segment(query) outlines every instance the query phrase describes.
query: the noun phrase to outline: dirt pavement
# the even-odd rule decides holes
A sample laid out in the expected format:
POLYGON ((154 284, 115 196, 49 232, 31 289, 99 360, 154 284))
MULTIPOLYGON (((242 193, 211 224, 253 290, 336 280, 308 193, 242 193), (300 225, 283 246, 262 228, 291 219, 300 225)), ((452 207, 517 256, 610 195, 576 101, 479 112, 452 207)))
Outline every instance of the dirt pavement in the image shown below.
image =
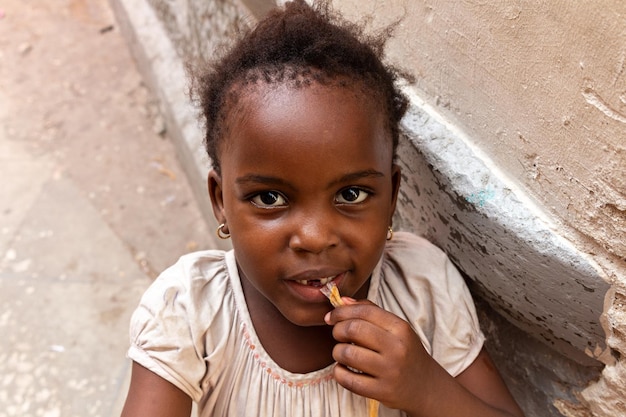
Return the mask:
POLYGON ((0 417, 118 416, 130 364, 125 358, 128 319, 142 292, 156 274, 187 251, 214 247, 213 231, 207 229, 179 165, 154 101, 144 86, 118 30, 106 0, 0 0, 0 233, 0 417))

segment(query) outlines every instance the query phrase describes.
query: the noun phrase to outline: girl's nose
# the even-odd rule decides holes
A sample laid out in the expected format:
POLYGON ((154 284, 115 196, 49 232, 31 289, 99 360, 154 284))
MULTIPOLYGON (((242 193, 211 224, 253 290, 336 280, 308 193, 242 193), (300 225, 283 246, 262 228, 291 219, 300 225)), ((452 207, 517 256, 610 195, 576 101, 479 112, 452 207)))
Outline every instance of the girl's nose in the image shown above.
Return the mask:
POLYGON ((293 230, 289 239, 289 247, 294 251, 318 254, 337 245, 339 240, 338 236, 332 221, 328 218, 313 216, 303 216, 298 219, 294 219, 294 223, 293 230))

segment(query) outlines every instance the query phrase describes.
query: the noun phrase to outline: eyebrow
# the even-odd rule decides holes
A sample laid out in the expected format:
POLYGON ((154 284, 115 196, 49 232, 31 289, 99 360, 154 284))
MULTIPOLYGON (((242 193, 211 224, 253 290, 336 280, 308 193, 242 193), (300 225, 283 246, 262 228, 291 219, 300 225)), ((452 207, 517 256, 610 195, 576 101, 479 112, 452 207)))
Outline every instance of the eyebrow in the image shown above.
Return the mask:
POLYGON ((338 184, 345 183, 367 178, 377 178, 384 177, 383 173, 373 169, 365 170, 347 174, 343 176, 338 179, 331 182, 331 186, 338 184))
POLYGON ((250 183, 260 184, 275 185, 282 185, 290 187, 290 184, 286 181, 282 179, 277 177, 267 176, 255 174, 248 174, 241 177, 236 178, 235 183, 244 185, 250 183))
MULTIPOLYGON (((248 174, 241 177, 236 178, 235 183, 242 185, 253 183, 254 184, 279 185, 285 186, 293 189, 293 186, 287 181, 281 178, 256 174, 248 174)), ((373 169, 366 170, 349 173, 333 181, 328 185, 330 187, 343 183, 355 181, 366 178, 377 178, 384 177, 383 173, 373 169)))

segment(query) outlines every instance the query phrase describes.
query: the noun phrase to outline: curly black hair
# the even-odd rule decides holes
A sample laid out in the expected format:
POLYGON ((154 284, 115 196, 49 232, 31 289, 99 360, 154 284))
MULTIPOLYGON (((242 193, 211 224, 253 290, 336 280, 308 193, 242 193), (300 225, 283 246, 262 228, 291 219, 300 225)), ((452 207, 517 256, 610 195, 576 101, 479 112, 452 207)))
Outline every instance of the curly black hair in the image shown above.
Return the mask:
POLYGON ((253 28, 243 33, 242 38, 218 61, 202 70, 195 78, 192 93, 199 102, 205 123, 205 147, 215 170, 220 173, 218 146, 228 127, 225 122, 230 108, 236 101, 242 86, 252 83, 288 83, 297 89, 315 82, 323 84, 358 85, 376 100, 380 100, 382 110, 386 111, 386 126, 390 132, 394 158, 399 136, 399 123, 408 106, 408 101, 396 85, 400 72, 382 62, 384 46, 392 31, 391 26, 377 35, 366 36, 361 26, 347 21, 332 11, 327 1, 320 1, 311 6, 303 0, 295 0, 285 4, 285 8, 273 10, 253 28))

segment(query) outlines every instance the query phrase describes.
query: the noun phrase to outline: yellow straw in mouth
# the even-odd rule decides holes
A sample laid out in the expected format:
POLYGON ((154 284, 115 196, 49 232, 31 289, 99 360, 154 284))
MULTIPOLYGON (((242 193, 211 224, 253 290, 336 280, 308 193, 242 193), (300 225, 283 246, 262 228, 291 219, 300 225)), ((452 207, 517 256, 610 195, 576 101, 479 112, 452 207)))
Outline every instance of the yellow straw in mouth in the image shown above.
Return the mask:
POLYGON ((338 288, 335 283, 331 281, 321 288, 320 291, 329 299, 332 306, 337 307, 345 304, 344 303, 341 298, 338 288))
MULTIPOLYGON (((339 291, 335 283, 331 281, 321 288, 320 291, 329 299, 332 306, 337 307, 345 304, 341 298, 339 291)), ((367 401, 368 417, 377 417, 378 415, 379 402, 373 399, 367 398, 366 401, 367 401)))

